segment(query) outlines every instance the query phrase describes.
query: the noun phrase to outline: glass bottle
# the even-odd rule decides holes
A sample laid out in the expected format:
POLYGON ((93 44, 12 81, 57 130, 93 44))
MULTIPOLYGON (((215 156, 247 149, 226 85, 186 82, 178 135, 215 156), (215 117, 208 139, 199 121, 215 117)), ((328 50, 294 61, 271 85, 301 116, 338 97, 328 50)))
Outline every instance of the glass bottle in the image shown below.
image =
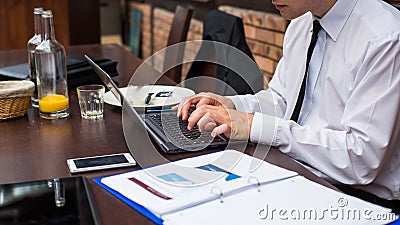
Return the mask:
POLYGON ((35 62, 34 53, 36 48, 42 41, 42 22, 41 22, 43 10, 42 8, 34 8, 34 36, 29 39, 27 45, 28 55, 29 79, 33 82, 35 83, 35 90, 31 98, 31 103, 33 107, 39 107, 38 102, 37 90, 36 83, 36 79, 35 62))
POLYGON ((48 10, 43 12, 42 17, 43 40, 39 46, 35 50, 35 60, 39 105, 39 114, 41 118, 52 119, 64 118, 69 116, 69 103, 67 81, 66 58, 65 50, 62 44, 56 41, 53 23, 53 16, 52 11, 48 10))

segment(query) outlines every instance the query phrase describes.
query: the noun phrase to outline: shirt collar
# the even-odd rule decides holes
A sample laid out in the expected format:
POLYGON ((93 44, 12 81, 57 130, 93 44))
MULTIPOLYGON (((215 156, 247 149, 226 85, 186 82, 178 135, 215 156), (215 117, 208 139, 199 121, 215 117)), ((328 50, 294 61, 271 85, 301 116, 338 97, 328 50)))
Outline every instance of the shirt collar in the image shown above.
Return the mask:
POLYGON ((333 40, 334 41, 336 41, 343 27, 350 15, 356 4, 358 0, 338 0, 330 10, 320 19, 319 20, 322 27, 326 32, 333 40))

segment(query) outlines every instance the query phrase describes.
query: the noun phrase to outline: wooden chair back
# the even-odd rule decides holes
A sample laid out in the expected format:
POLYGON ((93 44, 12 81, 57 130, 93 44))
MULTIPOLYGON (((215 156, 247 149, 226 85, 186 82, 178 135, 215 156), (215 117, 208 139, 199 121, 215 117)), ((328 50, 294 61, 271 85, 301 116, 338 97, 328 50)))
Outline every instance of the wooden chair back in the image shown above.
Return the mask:
MULTIPOLYGON (((171 27, 167 44, 167 47, 178 43, 186 41, 187 35, 189 29, 190 23, 193 13, 193 9, 183 7, 178 5, 176 9, 171 27)), ((183 59, 183 48, 179 49, 167 49, 165 58, 164 62, 166 62, 168 60, 174 60, 175 64, 180 64, 174 67, 166 72, 165 75, 172 79, 177 83, 181 83, 182 67, 181 63, 183 59)), ((164 68, 166 64, 164 63, 164 68)))

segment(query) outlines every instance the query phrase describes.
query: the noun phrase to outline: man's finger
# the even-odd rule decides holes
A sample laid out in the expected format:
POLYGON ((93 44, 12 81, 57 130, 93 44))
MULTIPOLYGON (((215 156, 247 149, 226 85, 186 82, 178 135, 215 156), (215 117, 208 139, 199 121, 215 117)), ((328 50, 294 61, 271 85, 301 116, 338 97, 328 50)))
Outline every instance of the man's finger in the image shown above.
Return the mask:
POLYGON ((198 100, 196 95, 191 97, 186 97, 182 99, 180 105, 179 103, 177 117, 182 117, 183 120, 187 120, 188 118, 189 110, 192 105, 192 104, 196 104, 199 100, 198 100))
POLYGON ((179 103, 178 105, 176 105, 170 108, 173 110, 177 111, 179 107, 179 103))
POLYGON ((211 135, 212 137, 216 137, 218 135, 223 134, 229 138, 230 138, 230 129, 228 125, 226 124, 222 124, 216 127, 212 130, 211 135))
POLYGON ((200 132, 209 131, 213 130, 217 125, 213 118, 209 117, 210 116, 205 115, 198 121, 197 125, 199 128, 200 132))
POLYGON ((200 107, 193 111, 188 119, 188 129, 191 130, 198 122, 209 110, 209 108, 212 106, 204 105, 200 107))

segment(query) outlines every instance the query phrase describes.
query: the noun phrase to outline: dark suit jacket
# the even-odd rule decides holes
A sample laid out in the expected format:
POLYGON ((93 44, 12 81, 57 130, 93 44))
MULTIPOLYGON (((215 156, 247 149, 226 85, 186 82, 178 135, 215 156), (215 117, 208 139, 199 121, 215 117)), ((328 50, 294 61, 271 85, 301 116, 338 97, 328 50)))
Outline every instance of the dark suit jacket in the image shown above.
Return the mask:
MULTIPOLYGON (((218 10, 213 10, 207 14, 204 20, 203 40, 215 41, 224 43, 234 47, 240 50, 248 56, 253 64, 245 63, 245 73, 241 72, 241 76, 232 70, 222 65, 217 65, 215 77, 222 81, 217 84, 214 92, 222 95, 245 94, 253 94, 263 89, 263 74, 254 62, 254 58, 246 42, 242 19, 218 10)), ((209 66, 209 63, 199 61, 195 61, 192 65, 186 77, 186 80, 202 75, 202 71, 206 71, 205 67, 209 66)), ((223 57, 223 59, 227 65, 236 65, 244 62, 239 62, 229 50, 223 52, 219 49, 215 48, 213 54, 217 57, 223 57)), ((210 55, 210 50, 208 47, 206 52, 202 45, 197 56, 204 54, 210 55)))

